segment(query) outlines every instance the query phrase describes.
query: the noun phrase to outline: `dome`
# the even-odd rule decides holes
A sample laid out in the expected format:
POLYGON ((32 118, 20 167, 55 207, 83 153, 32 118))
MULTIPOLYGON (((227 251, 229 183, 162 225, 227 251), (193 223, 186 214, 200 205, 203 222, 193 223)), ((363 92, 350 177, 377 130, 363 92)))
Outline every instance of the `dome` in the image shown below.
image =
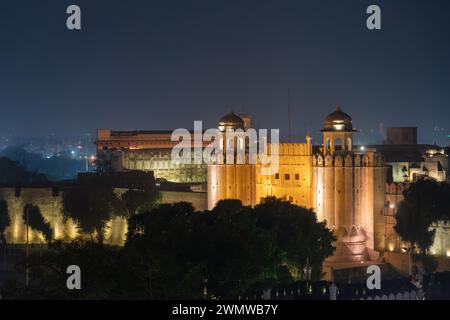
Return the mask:
POLYGON ((355 131, 353 128, 352 123, 352 119, 349 115, 342 111, 340 107, 338 106, 336 111, 328 115, 325 119, 324 124, 324 129, 321 131, 355 131))
POLYGON ((219 131, 223 131, 227 129, 244 129, 244 125, 245 123, 243 119, 237 115, 232 112, 231 112, 223 116, 219 121, 219 131))

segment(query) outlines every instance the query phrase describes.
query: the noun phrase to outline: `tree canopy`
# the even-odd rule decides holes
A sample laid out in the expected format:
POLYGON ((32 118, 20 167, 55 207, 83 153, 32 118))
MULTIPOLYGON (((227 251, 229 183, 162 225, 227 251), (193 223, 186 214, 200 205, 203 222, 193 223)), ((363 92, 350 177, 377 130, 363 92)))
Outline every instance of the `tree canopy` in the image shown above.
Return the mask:
POLYGON ((16 186, 39 185, 43 184, 44 185, 49 184, 49 180, 42 174, 34 172, 29 172, 18 162, 9 159, 5 157, 0 157, 0 186, 16 186))
POLYGON ((420 249, 421 252, 425 252, 433 244, 435 231, 432 227, 434 223, 441 221, 450 222, 450 186, 446 183, 441 183, 429 178, 423 178, 411 184, 404 192, 404 199, 399 205, 397 212, 395 216, 396 220, 395 231, 403 240, 420 249))
POLYGON ((234 298, 247 295, 257 288, 299 280, 308 258, 313 270, 312 280, 318 280, 322 273, 321 266, 324 259, 333 253, 332 243, 335 239, 324 223, 318 221, 313 211, 273 198, 269 198, 254 208, 243 206, 239 200, 222 200, 210 211, 196 211, 190 203, 161 204, 148 211, 131 215, 128 221, 128 232, 124 247, 113 247, 78 239, 70 243, 56 242, 51 244, 49 250, 43 253, 42 260, 32 254, 29 260, 32 282, 28 288, 17 288, 17 284, 10 284, 4 288, 4 296, 20 294, 27 297, 117 299, 171 299, 234 298), (82 290, 73 293, 65 289, 65 268, 71 264, 79 265, 83 274, 82 290))
POLYGON ((261 204, 254 208, 243 206, 239 200, 224 200, 219 202, 212 211, 196 212, 190 204, 184 203, 161 205, 150 212, 139 214, 130 219, 127 240, 125 248, 135 253, 142 264, 142 277, 148 279, 150 296, 162 296, 169 298, 180 298, 194 293, 199 294, 202 281, 207 280, 208 291, 213 295, 223 297, 235 297, 245 292, 256 284, 283 280, 287 268, 289 272, 290 280, 299 280, 308 258, 313 270, 313 279, 319 279, 322 274, 322 263, 325 258, 333 254, 334 249, 332 243, 335 239, 324 223, 318 222, 313 211, 273 198, 268 198, 261 204), (173 284, 168 289, 167 283, 173 284), (187 288, 192 291, 186 292, 187 288))
POLYGON ((99 243, 103 243, 105 230, 107 222, 112 218, 115 206, 118 200, 111 184, 103 182, 98 183, 94 180, 89 183, 79 184, 64 191, 62 197, 62 211, 64 219, 72 219, 76 224, 79 230, 84 233, 89 234, 92 239, 95 235, 99 243))
POLYGON ((127 219, 138 213, 143 212, 150 211, 154 207, 160 202, 161 196, 159 192, 154 188, 147 188, 145 189, 130 189, 123 193, 122 193, 116 206, 116 213, 120 216, 127 218, 127 219))
POLYGON ((39 207, 29 203, 24 206, 23 211, 23 216, 22 216, 24 223, 34 230, 40 232, 48 243, 53 239, 52 238, 53 231, 48 221, 46 221, 41 212, 39 207))
POLYGON ((10 217, 9 215, 7 202, 3 199, 0 199, 0 240, 2 244, 2 245, 6 245, 6 241, 5 232, 6 228, 10 225, 10 217))

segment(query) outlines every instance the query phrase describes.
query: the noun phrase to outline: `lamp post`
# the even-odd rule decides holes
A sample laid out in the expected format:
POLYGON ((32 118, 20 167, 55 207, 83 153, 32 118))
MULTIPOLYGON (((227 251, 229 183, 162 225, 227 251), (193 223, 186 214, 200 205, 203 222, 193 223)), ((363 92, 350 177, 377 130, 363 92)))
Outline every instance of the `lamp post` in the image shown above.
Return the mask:
POLYGON ((307 260, 306 265, 303 270, 304 274, 304 278, 306 282, 307 292, 307 293, 311 293, 310 286, 311 275, 312 269, 310 265, 309 264, 309 259, 307 256, 307 260))
POLYGON ((205 276, 203 279, 203 285, 204 285, 203 289, 203 293, 204 299, 207 299, 208 294, 207 285, 208 280, 205 276))
POLYGON ((207 299, 208 295, 208 291, 207 287, 208 281, 208 273, 206 269, 202 272, 203 291, 203 298, 206 299, 207 299))

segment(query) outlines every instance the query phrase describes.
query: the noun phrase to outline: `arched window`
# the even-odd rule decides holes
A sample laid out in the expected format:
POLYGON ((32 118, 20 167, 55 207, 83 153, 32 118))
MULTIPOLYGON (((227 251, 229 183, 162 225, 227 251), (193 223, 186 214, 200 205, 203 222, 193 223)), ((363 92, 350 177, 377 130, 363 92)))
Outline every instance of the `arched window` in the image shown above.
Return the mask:
POLYGON ((331 151, 331 140, 332 139, 328 138, 326 140, 326 150, 331 151))
POLYGON ((351 137, 347 137, 347 150, 350 151, 352 150, 352 141, 351 137))
POLYGON ((336 138, 334 142, 335 147, 335 151, 339 151, 343 150, 342 140, 340 138, 336 138))

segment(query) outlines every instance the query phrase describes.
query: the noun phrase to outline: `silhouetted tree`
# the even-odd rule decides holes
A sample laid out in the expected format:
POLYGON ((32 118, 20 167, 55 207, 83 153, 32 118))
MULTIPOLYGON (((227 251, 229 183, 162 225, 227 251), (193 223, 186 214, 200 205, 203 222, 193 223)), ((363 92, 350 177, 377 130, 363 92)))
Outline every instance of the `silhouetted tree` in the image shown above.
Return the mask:
POLYGON ((0 248, 2 253, 4 264, 6 260, 6 250, 7 242, 5 234, 6 229, 10 224, 10 219, 9 215, 7 202, 3 199, 0 199, 0 240, 1 244, 0 248))
POLYGON ((203 235, 198 245, 205 257, 204 262, 208 276, 208 287, 215 296, 232 298, 243 295, 251 289, 254 284, 279 279, 280 271, 282 267, 282 253, 272 233, 258 225, 258 218, 251 207, 243 206, 239 200, 222 200, 217 203, 215 208, 211 212, 205 211, 200 217, 196 233, 203 235))
MULTIPOLYGON (((239 295, 243 296, 261 284, 266 285, 270 282, 280 283, 285 270, 299 269, 304 266, 307 256, 316 274, 320 274, 322 260, 333 252, 332 242, 334 238, 324 223, 317 222, 314 212, 274 198, 270 198, 255 208, 244 206, 237 200, 221 200, 212 211, 197 212, 190 203, 161 204, 150 211, 138 213, 130 217, 126 242, 124 247, 103 246, 80 238, 70 243, 53 242, 40 260, 34 253, 19 266, 30 266, 32 282, 28 288, 16 283, 7 284, 3 289, 4 297, 39 298, 116 299, 200 299, 205 297, 207 287, 207 298, 235 298, 239 295), (83 271, 83 290, 67 290, 63 284, 67 278, 66 269, 69 264, 79 265, 83 271)), ((75 195, 87 192, 83 190, 71 195, 70 201, 85 199, 75 195)))
POLYGON ((6 244, 6 240, 5 233, 6 229, 10 224, 10 219, 9 215, 7 202, 4 199, 0 199, 0 240, 3 246, 7 245, 6 244))
POLYGON ((335 249, 332 244, 336 239, 332 232, 328 229, 325 222, 319 222, 314 211, 310 209, 307 209, 273 197, 268 197, 260 204, 254 208, 258 226, 264 229, 275 237, 274 241, 282 252, 283 259, 282 264, 288 267, 293 277, 297 279, 301 278, 308 259, 309 263, 312 268, 312 279, 319 280, 322 275, 322 266, 324 259, 332 255, 335 249))
POLYGON ((37 185, 48 184, 49 182, 45 175, 33 172, 29 172, 24 169, 19 163, 4 157, 0 157, 0 186, 14 186, 37 185))
POLYGON ((162 204, 150 212, 137 214, 129 219, 127 238, 125 248, 131 260, 135 275, 143 285, 142 289, 148 299, 170 299, 186 297, 197 298, 201 297, 202 266, 201 261, 197 258, 201 251, 196 247, 203 238, 196 233, 195 218, 198 214, 190 203, 178 203, 174 204, 162 204))
POLYGON ((450 196, 450 187, 445 183, 439 183, 432 179, 428 178, 423 178, 412 184, 404 191, 404 200, 400 203, 395 217, 396 221, 395 230, 402 240, 410 244, 410 248, 415 247, 419 248, 421 252, 425 252, 433 244, 435 231, 432 227, 433 223, 441 221, 449 221, 450 217, 450 206, 449 202, 450 196))
POLYGON ((149 188, 142 190, 138 190, 130 189, 123 193, 120 197, 120 201, 117 202, 116 209, 116 213, 120 216, 127 218, 127 219, 138 213, 143 212, 149 211, 157 205, 160 201, 161 197, 159 192, 154 188, 149 188))
POLYGON ((133 265, 142 283, 147 283, 148 298, 189 298, 201 297, 203 279, 207 281, 208 293, 220 297, 236 297, 245 293, 257 283, 280 280, 286 267, 299 272, 308 258, 313 268, 313 278, 320 278, 323 259, 333 253, 332 243, 335 239, 324 223, 318 223, 314 212, 277 199, 267 199, 265 203, 255 208, 243 206, 239 200, 220 200, 212 211, 196 212, 190 203, 163 204, 149 212, 138 214, 129 219, 127 239, 125 248, 133 259, 133 265))
POLYGON ((139 291, 133 287, 139 284, 130 272, 132 270, 124 257, 123 249, 119 247, 104 246, 92 241, 87 241, 77 238, 71 242, 55 241, 50 244, 48 249, 39 253, 31 253, 29 259, 20 262, 17 267, 17 271, 22 273, 28 264, 30 271, 30 282, 28 287, 18 282, 7 282, 2 289, 2 298, 7 299, 132 299, 140 299, 139 291), (82 271, 82 290, 67 290, 66 283, 68 275, 66 271, 69 265, 78 265, 82 271))
POLYGON ((63 192, 62 199, 62 212, 65 220, 72 219, 80 230, 85 233, 90 235, 93 240, 95 233, 99 244, 103 243, 106 224, 112 217, 116 205, 118 200, 111 184, 104 181, 97 182, 92 181, 89 183, 79 184, 63 192))
POLYGON ((24 222, 32 229, 39 232, 44 236, 45 240, 49 243, 51 242, 52 238, 53 231, 50 224, 43 216, 41 212, 39 207, 29 203, 24 206, 23 211, 23 215, 22 217, 24 222))

